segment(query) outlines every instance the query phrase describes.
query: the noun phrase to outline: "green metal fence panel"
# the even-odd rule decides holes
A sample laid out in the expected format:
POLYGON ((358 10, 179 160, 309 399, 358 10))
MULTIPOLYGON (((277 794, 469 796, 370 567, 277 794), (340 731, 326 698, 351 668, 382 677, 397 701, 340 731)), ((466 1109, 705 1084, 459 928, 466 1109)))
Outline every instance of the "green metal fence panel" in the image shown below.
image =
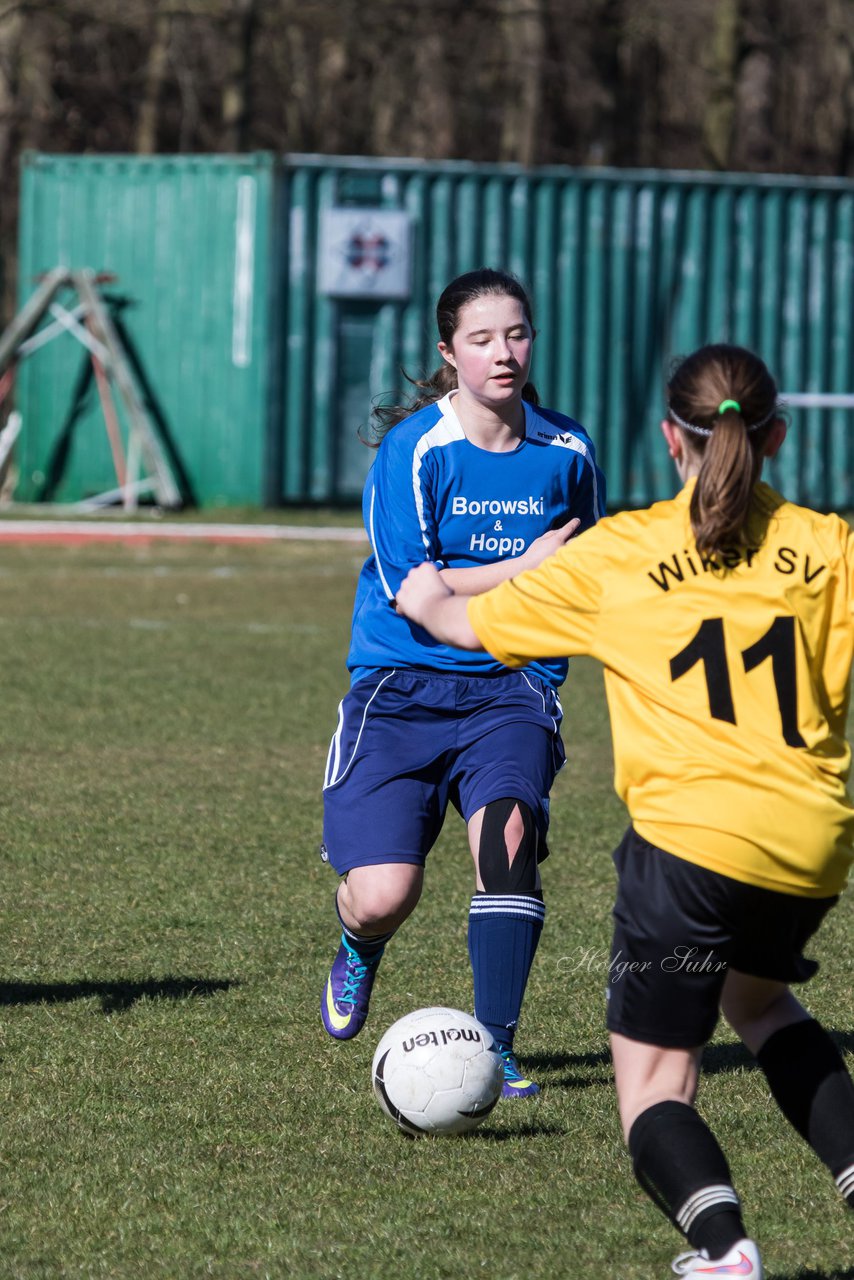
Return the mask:
MULTIPOLYGON (((201 505, 262 504, 266 450, 271 409, 268 384, 276 335, 270 328, 271 228, 274 162, 271 157, 68 157, 31 155, 23 159, 19 294, 22 302, 33 293, 39 275, 57 265, 109 272, 116 282, 102 286, 123 332, 153 415, 170 444, 190 498, 201 505)), ((23 421, 18 452, 18 498, 76 501, 116 487, 116 474, 101 413, 90 387, 81 416, 70 426, 71 405, 87 369, 87 353, 69 336, 62 336, 21 363, 17 398, 23 421)))
MULTIPOLYGON (((125 305, 120 314, 199 504, 356 501, 374 453, 362 443, 375 402, 399 402, 412 390, 405 377, 421 377, 437 366, 434 302, 454 275, 486 263, 518 273, 531 290, 538 330, 532 376, 543 401, 581 420, 596 441, 614 506, 635 505, 674 492, 675 482, 659 433, 668 371, 675 357, 707 341, 734 341, 752 347, 767 360, 785 393, 854 393, 854 183, 845 180, 644 171, 550 169, 342 157, 285 155, 234 157, 29 157, 24 165, 21 226, 21 298, 29 297, 38 274, 60 263, 114 271, 125 305), (330 216, 349 211, 404 213, 409 220, 410 284, 401 296, 343 296, 321 280, 331 251, 324 237, 330 216)), ((80 497, 113 484, 112 462, 100 416, 91 405, 66 442, 62 430, 84 360, 81 349, 65 337, 23 365, 18 393, 24 421, 19 451, 20 497, 37 497, 66 445, 66 463, 53 497, 80 497)), ((821 507, 854 508, 854 434, 850 407, 792 407, 790 441, 768 473, 791 497, 821 507)))
MULTIPOLYGON (((331 447, 329 499, 355 499, 372 458, 369 451, 354 450, 347 439, 369 419, 372 400, 406 394, 401 368, 417 377, 437 365, 433 309, 440 290, 457 273, 484 264, 502 266, 520 275, 532 291, 538 330, 532 376, 544 401, 584 422, 597 444, 614 506, 639 504, 673 492, 676 484, 659 433, 668 371, 676 357, 707 341, 732 341, 754 348, 767 360, 785 392, 854 393, 854 183, 845 180, 649 171, 543 169, 287 155, 283 162, 303 220, 315 226, 323 206, 396 204, 410 214, 413 239, 412 291, 407 299, 363 307, 355 345, 353 303, 332 302, 331 327, 342 326, 347 340, 338 352, 348 368, 335 396, 319 405, 309 422, 285 415, 286 438, 309 430, 331 447)), ((768 473, 793 498, 822 507, 854 508, 853 419, 848 407, 790 408, 792 440, 768 473)), ((296 290, 312 297, 316 263, 305 257, 296 290)), ((286 464, 282 491, 297 497, 301 477, 286 464)), ((321 498, 323 485, 313 484, 310 494, 321 498)))

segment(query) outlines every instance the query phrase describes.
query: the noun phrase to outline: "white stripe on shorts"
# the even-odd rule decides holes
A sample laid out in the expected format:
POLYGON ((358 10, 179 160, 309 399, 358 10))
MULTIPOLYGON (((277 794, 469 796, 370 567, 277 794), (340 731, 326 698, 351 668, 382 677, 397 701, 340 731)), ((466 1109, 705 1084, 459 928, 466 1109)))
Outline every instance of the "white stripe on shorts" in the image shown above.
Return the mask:
POLYGON ((365 707, 352 753, 343 772, 339 776, 337 772, 340 765, 341 738, 344 726, 343 719, 343 702, 339 706, 339 715, 338 724, 329 751, 327 762, 326 775, 324 779, 324 790, 341 782, 351 768, 356 756, 370 705, 388 679, 397 673, 392 669, 377 685, 365 707))
MULTIPOLYGON (((541 690, 536 688, 526 673, 522 670, 520 673, 533 692, 541 699, 542 705, 542 709, 545 716, 549 714, 546 708, 546 700, 541 690)), ((556 735, 559 730, 559 721, 553 717, 549 717, 552 720, 553 730, 556 735)), ((558 697, 558 705, 560 708, 560 702, 558 697)))

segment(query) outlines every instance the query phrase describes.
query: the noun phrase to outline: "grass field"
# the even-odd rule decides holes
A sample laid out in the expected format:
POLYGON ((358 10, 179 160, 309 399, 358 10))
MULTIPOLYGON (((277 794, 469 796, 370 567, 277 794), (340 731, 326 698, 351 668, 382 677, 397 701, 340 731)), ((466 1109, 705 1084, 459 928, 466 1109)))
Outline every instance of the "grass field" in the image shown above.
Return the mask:
MULTIPOLYGON (((0 933, 0 1280, 322 1278, 424 1280, 651 1280, 665 1275, 681 1241, 636 1188, 619 1134, 602 1018, 613 876, 609 856, 625 822, 611 788, 610 747, 599 671, 576 662, 565 695, 570 763, 557 783, 551 857, 544 870, 549 913, 517 1043, 526 1065, 545 1088, 537 1104, 503 1103, 473 1136, 408 1142, 383 1118, 370 1093, 369 1070, 376 1039, 395 1017, 427 1004, 471 1005, 465 934, 471 875, 459 820, 453 817, 431 858, 425 899, 388 951, 365 1033, 349 1045, 330 1042, 320 1027, 317 1001, 334 948, 333 873, 319 863, 320 781, 339 696, 359 547, 288 543, 266 546, 0 547, 2 922, 0 933)), ((750 1228, 763 1247, 770 1280, 853 1280, 854 1227, 825 1172, 779 1118, 751 1061, 723 1030, 709 1050, 700 1104, 727 1148, 750 1228)), ((812 951, 825 964, 810 988, 811 1005, 850 1053, 854 1046, 854 969, 850 900, 843 900, 812 951)))

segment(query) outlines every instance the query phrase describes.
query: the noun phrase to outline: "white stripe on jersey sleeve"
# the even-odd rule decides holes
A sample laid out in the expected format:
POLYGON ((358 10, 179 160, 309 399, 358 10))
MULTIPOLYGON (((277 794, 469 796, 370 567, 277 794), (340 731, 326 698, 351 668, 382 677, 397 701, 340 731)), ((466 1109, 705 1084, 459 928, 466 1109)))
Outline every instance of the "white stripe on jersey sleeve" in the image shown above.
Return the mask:
POLYGON ((450 402, 450 393, 436 403, 442 415, 438 420, 417 442, 413 454, 412 479, 414 499, 425 550, 429 552, 430 543, 424 515, 424 504, 421 480, 421 471, 424 459, 431 449, 445 446, 466 438, 450 402))
POLYGON ((369 514, 369 535, 371 544, 373 548, 376 565, 383 588, 389 600, 394 599, 394 594, 391 590, 384 573, 375 537, 374 524, 374 510, 376 495, 376 490, 374 485, 372 484, 369 514))
MULTIPOLYGON (((412 457, 412 477, 413 495, 424 549, 429 552, 430 544, 424 516, 424 505, 420 474, 423 459, 432 448, 447 445, 465 437, 452 409, 446 416, 448 395, 436 404, 443 415, 416 443, 412 457)), ((388 599, 392 600, 394 596, 386 576, 375 536, 374 517, 376 490, 374 485, 371 494, 368 531, 381 584, 388 599)))

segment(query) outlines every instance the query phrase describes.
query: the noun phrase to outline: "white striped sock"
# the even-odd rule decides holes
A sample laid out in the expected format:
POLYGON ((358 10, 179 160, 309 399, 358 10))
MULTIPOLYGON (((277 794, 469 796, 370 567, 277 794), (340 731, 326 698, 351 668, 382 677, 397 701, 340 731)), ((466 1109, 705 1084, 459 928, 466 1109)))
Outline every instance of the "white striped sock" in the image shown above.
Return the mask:
POLYGON ((842 1196, 847 1198, 854 1190, 854 1165, 853 1163, 836 1176, 835 1181, 842 1196))
POLYGON ((740 1202, 735 1190, 727 1184, 718 1184, 701 1189, 688 1198, 674 1216, 681 1230, 687 1235, 698 1216, 713 1205, 731 1205, 739 1209, 740 1202))
POLYGON ((474 916, 501 915, 535 919, 543 922, 545 918, 545 904, 538 898, 520 895, 494 895, 478 894, 471 899, 470 914, 474 916))

